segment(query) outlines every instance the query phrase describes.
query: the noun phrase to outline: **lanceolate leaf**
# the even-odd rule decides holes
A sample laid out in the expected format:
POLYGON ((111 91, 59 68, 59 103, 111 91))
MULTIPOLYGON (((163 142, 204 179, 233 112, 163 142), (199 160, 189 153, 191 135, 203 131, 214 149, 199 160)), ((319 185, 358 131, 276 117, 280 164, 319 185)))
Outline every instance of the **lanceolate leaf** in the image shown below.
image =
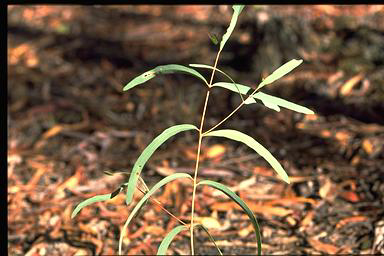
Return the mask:
POLYGON ((181 73, 186 73, 194 76, 202 80, 207 86, 208 84, 207 80, 200 74, 200 73, 195 70, 191 68, 176 64, 168 64, 170 65, 166 65, 158 66, 155 68, 144 73, 130 81, 123 89, 123 91, 126 91, 151 79, 160 74, 181 73))
POLYGON ((220 255, 223 255, 220 249, 217 245, 214 239, 211 235, 206 227, 201 224, 196 224, 195 226, 194 224, 194 228, 196 227, 200 227, 208 234, 209 238, 214 245, 218 251, 220 255))
POLYGON ((107 199, 111 199, 119 193, 123 188, 122 186, 117 189, 117 190, 113 192, 108 194, 98 195, 87 199, 82 202, 76 206, 72 213, 71 218, 74 218, 80 211, 83 208, 94 203, 109 200, 107 199))
POLYGON ((300 113, 309 114, 313 114, 315 113, 311 110, 303 106, 293 103, 281 98, 273 96, 267 94, 262 92, 258 92, 252 97, 262 100, 264 104, 266 103, 273 104, 292 110, 300 113))
MULTIPOLYGON (((313 111, 303 106, 297 104, 278 97, 274 96, 261 92, 256 92, 252 97, 256 99, 261 100, 264 105, 277 111, 279 111, 279 107, 283 107, 300 113, 309 114, 314 114, 313 111)), ((236 92, 240 91, 243 94, 250 94, 253 89, 247 86, 239 84, 236 84, 237 88, 231 83, 223 82, 219 82, 212 85, 212 87, 217 86, 215 87, 220 87, 236 92)), ((245 104, 257 103, 251 97, 245 100, 245 104)))
POLYGON ((217 82, 212 85, 212 87, 221 87, 230 90, 234 92, 238 92, 239 89, 240 93, 244 94, 250 94, 254 89, 251 88, 251 87, 240 84, 238 84, 234 85, 233 83, 223 82, 217 82), (238 87, 238 90, 237 89, 238 87))
POLYGON ((131 213, 130 214, 121 231, 119 243, 119 255, 121 255, 123 236, 127 227, 133 218, 139 210, 148 199, 153 194, 160 188, 166 184, 176 179, 184 178, 188 178, 192 179, 192 178, 189 174, 183 173, 176 173, 166 177, 161 180, 150 189, 140 200, 135 206, 131 213))
POLYGON ((167 140, 174 135, 183 131, 192 130, 198 130, 198 128, 193 125, 189 124, 183 124, 179 125, 175 125, 165 130, 152 141, 143 151, 135 163, 130 176, 128 183, 126 201, 127 205, 132 201, 133 195, 136 187, 137 181, 143 168, 145 164, 151 156, 156 150, 159 147, 167 140))
POLYGON ((290 183, 288 175, 280 164, 267 149, 251 137, 243 133, 236 130, 225 129, 223 130, 218 130, 210 132, 204 135, 205 136, 214 136, 223 137, 242 142, 253 149, 267 161, 273 168, 277 173, 285 182, 290 183))
POLYGON ((292 60, 284 64, 276 70, 270 75, 261 82, 257 88, 257 90, 268 84, 272 83, 277 80, 279 79, 291 71, 298 66, 303 62, 303 60, 299 60, 293 59, 292 60))
POLYGON ((234 12, 232 16, 230 24, 225 34, 224 34, 220 43, 220 51, 222 50, 225 44, 229 38, 233 31, 237 22, 238 17, 244 7, 244 5, 233 5, 232 9, 233 7, 234 12))
POLYGON ((157 256, 158 255, 166 255, 167 250, 170 244, 174 238, 177 234, 184 230, 188 230, 188 227, 183 225, 180 225, 171 230, 162 241, 158 248, 157 256))
POLYGON ((251 210, 242 199, 238 196, 226 186, 220 183, 208 180, 203 180, 198 183, 197 186, 200 185, 207 185, 215 188, 221 191, 229 197, 239 205, 246 213, 250 219, 253 225, 255 232, 258 245, 258 255, 261 255, 261 238, 260 229, 257 220, 255 216, 251 210))

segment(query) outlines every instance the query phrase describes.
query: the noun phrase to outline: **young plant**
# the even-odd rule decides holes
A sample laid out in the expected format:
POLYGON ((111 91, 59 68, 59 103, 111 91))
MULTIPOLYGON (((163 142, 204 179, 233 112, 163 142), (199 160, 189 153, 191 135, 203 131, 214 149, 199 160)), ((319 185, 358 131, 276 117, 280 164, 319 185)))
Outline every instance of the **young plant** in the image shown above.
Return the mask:
MULTIPOLYGON (((202 180, 198 182, 199 161, 202 141, 203 138, 211 136, 222 137, 241 142, 245 144, 262 156, 272 167, 283 181, 289 183, 289 178, 283 167, 267 149, 251 137, 237 130, 227 129, 217 130, 217 128, 244 105, 256 103, 258 99, 263 105, 279 112, 281 107, 305 114, 314 114, 312 110, 280 98, 259 91, 263 87, 274 82, 294 69, 301 64, 302 60, 291 60, 280 67, 260 82, 256 89, 237 83, 228 75, 216 67, 222 50, 233 31, 240 13, 243 9, 244 5, 234 5, 232 18, 228 28, 220 42, 218 52, 213 66, 201 64, 192 64, 188 67, 176 64, 162 65, 148 71, 130 81, 122 90, 126 91, 144 83, 160 74, 185 73, 200 79, 207 88, 203 110, 199 128, 192 124, 185 124, 175 125, 165 130, 159 135, 146 147, 137 160, 130 173, 128 182, 123 183, 118 189, 109 194, 95 196, 84 201, 75 208, 72 214, 73 219, 81 209, 90 204, 110 199, 126 189, 126 205, 131 204, 136 187, 140 189, 144 195, 135 206, 130 214, 121 231, 118 252, 122 254, 122 246, 123 236, 129 224, 141 208, 159 188, 176 179, 186 178, 191 180, 193 186, 191 212, 191 220, 189 224, 183 222, 162 207, 169 214, 178 220, 181 224, 169 232, 158 247, 158 255, 165 254, 173 238, 179 233, 186 230, 190 230, 190 243, 192 256, 194 252, 194 229, 199 226, 206 232, 220 254, 222 254, 206 227, 194 223, 194 215, 196 191, 197 187, 206 185, 221 191, 240 206, 249 217, 254 229, 258 246, 257 253, 261 255, 261 238, 260 229, 256 217, 244 201, 226 186, 220 183, 209 180, 202 180), (195 129, 198 133, 198 147, 194 173, 193 177, 186 173, 176 173, 168 176, 161 180, 149 190, 140 175, 146 163, 153 153, 166 141, 171 137, 181 132, 195 129), (239 94, 242 100, 241 104, 231 112, 228 116, 208 130, 203 131, 206 112, 211 90, 217 86, 239 94), (212 71, 209 81, 193 68, 211 69, 212 71), (230 82, 213 82, 215 71, 222 73, 230 82)), ((219 43, 218 37, 209 35, 211 39, 215 44, 219 43)), ((155 203, 161 206, 159 202, 153 199, 155 203)))

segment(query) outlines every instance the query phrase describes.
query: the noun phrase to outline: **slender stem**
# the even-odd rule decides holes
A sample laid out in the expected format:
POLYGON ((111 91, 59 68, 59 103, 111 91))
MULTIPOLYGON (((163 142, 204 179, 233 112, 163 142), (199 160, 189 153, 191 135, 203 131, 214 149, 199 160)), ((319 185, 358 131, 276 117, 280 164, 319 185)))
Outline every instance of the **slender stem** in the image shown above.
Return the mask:
MULTIPOLYGON (((197 155, 195 168, 193 184, 192 202, 191 211, 191 218, 190 233, 191 239, 190 237, 191 249, 191 254, 194 255, 194 236, 193 232, 194 228, 194 213, 195 199, 197 182, 197 178, 199 163, 201 147, 201 145, 203 134, 203 128, 207 107, 210 94, 210 90, 208 90, 206 96, 201 119, 199 131, 199 137, 197 155)), ((214 75, 218 61, 221 52, 220 50, 217 54, 215 61, 214 67, 211 76, 210 81, 208 86, 211 87, 213 80, 214 75)))
POLYGON ((200 128, 199 131, 199 135, 198 148, 196 162, 194 176, 193 183, 193 187, 191 216, 190 235, 191 233, 191 254, 194 255, 194 240, 193 236, 194 220, 194 211, 195 199, 197 180, 197 176, 199 164, 200 155, 202 138, 202 131, 207 105, 210 93, 210 91, 207 91, 205 102, 204 106, 203 111, 200 128))
POLYGON ((238 110, 244 105, 244 101, 235 109, 227 116, 222 120, 211 128, 202 134, 204 135, 208 133, 216 128, 223 123, 229 118, 238 110))
POLYGON ((247 99, 242 101, 231 113, 218 123, 211 128, 205 132, 204 131, 203 136, 210 132, 219 126, 223 123, 228 119, 244 105, 246 100, 254 95, 258 90, 256 88, 248 97, 247 99))
MULTIPOLYGON (((163 208, 162 203, 157 200, 158 199, 152 198, 151 197, 149 198, 151 202, 153 202, 168 214, 182 224, 182 225, 187 226, 187 224, 177 217, 170 212, 164 207, 163 208)), ((145 196, 146 192, 139 188, 138 188, 145 196)))

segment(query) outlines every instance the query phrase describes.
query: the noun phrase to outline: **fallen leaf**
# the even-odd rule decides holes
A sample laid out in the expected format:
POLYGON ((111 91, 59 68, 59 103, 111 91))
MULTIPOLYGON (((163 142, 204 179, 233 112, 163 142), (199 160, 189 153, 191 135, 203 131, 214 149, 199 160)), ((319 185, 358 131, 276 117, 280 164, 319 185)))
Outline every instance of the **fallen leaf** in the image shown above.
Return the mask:
POLYGON ((249 225, 246 227, 241 229, 238 233, 239 236, 244 238, 245 237, 249 235, 251 232, 252 234, 254 229, 253 225, 249 225))
MULTIPOLYGON (((283 217, 293 213, 293 211, 292 210, 281 207, 274 207, 266 205, 263 205, 248 201, 245 201, 248 206, 253 212, 266 215, 271 215, 283 217)), ((211 205, 212 210, 224 211, 228 211, 232 209, 237 209, 242 210, 242 209, 237 203, 233 202, 217 202, 211 205)))
POLYGON ((299 203, 308 203, 312 205, 316 205, 317 201, 313 199, 309 198, 299 197, 288 197, 284 198, 281 198, 270 201, 265 203, 265 205, 267 205, 272 206, 277 204, 284 205, 289 205, 299 203))
POLYGON ((62 131, 63 130, 63 126, 59 125, 55 125, 52 127, 43 134, 42 137, 45 139, 47 139, 56 135, 62 131))
POLYGON ((333 245, 324 243, 314 238, 308 238, 308 241, 310 245, 318 251, 323 252, 329 254, 335 254, 339 252, 340 250, 341 249, 333 245))
POLYGON ((200 223, 208 229, 220 229, 222 226, 218 220, 216 218, 212 217, 195 217, 196 222, 200 223))
POLYGON ((366 138, 368 139, 364 139, 362 145, 363 148, 367 154, 371 154, 373 152, 374 146, 370 139, 366 138))
POLYGON ((336 228, 338 229, 352 222, 363 222, 368 221, 368 218, 364 216, 354 216, 352 217, 348 217, 341 220, 336 224, 336 228))
POLYGON ((358 74, 350 79, 341 87, 340 92, 341 95, 345 96, 351 93, 352 90, 355 85, 363 79, 363 75, 362 74, 358 74))
POLYGON ((145 231, 146 232, 148 233, 162 236, 165 232, 165 231, 162 227, 154 225, 149 225, 151 226, 146 226, 145 231))
POLYGON ((80 165, 76 170, 74 175, 69 178, 60 185, 59 185, 57 189, 56 198, 64 198, 65 196, 64 190, 73 188, 77 186, 83 178, 84 168, 84 166, 80 165))
POLYGON ((304 227, 306 227, 312 224, 312 222, 315 212, 312 210, 308 212, 301 222, 301 226, 304 227))
POLYGON ((224 145, 219 144, 215 144, 208 149, 205 154, 204 154, 206 158, 216 158, 222 156, 226 151, 226 149, 224 145))
POLYGON ((355 203, 359 201, 360 199, 358 195, 353 191, 343 191, 339 193, 339 196, 348 201, 355 203))
POLYGON ((34 175, 30 180, 27 185, 27 188, 31 188, 37 185, 41 177, 46 173, 51 171, 52 170, 52 166, 35 161, 31 160, 29 160, 28 163, 32 168, 37 169, 36 173, 34 175))

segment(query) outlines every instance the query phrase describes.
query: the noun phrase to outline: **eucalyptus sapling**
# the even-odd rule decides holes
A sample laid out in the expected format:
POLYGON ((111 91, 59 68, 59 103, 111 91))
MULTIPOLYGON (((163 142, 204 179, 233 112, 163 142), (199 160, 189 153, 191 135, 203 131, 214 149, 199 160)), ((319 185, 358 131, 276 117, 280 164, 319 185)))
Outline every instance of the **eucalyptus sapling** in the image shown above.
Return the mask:
MULTIPOLYGON (((303 114, 313 114, 314 112, 307 108, 280 98, 264 93, 259 90, 279 79, 300 65, 303 61, 294 59, 284 64, 260 82, 256 89, 235 82, 228 74, 217 68, 218 63, 221 52, 236 26, 237 20, 244 7, 243 5, 234 5, 232 18, 226 32, 222 37, 221 41, 214 35, 209 35, 212 41, 219 46, 215 61, 213 66, 202 64, 190 64, 189 67, 176 64, 158 66, 138 76, 129 82, 122 90, 126 91, 144 83, 160 74, 183 73, 199 78, 207 88, 203 110, 199 127, 192 124, 180 124, 169 127, 154 139, 142 152, 129 173, 129 180, 125 182, 116 190, 109 194, 95 196, 85 200, 76 206, 72 214, 73 219, 82 208, 96 202, 104 201, 112 198, 126 189, 126 205, 132 203, 134 192, 137 187, 145 194, 134 207, 123 227, 120 236, 118 253, 122 255, 122 243, 124 234, 129 224, 142 207, 159 188, 176 179, 189 179, 193 186, 191 212, 191 220, 189 224, 183 222, 163 208, 167 213, 178 220, 181 225, 177 226, 167 234, 159 246, 157 254, 161 255, 165 254, 174 237, 180 232, 189 230, 190 238, 191 254, 194 255, 194 228, 201 228, 206 232, 220 254, 222 254, 214 239, 209 233, 208 229, 201 224, 195 224, 194 215, 196 192, 197 187, 205 185, 221 191, 242 208, 248 216, 253 226, 258 246, 257 253, 261 255, 261 238, 260 229, 256 217, 244 201, 225 185, 211 180, 204 180, 198 181, 198 172, 202 139, 209 136, 222 137, 243 143, 255 151, 267 161, 283 181, 289 183, 289 178, 285 170, 272 154, 263 146, 253 138, 237 130, 227 129, 216 129, 244 105, 261 102, 265 106, 276 111, 280 111, 280 106, 303 114), (141 177, 141 173, 146 163, 154 152, 171 137, 181 132, 193 130, 198 131, 198 146, 194 173, 193 177, 186 173, 175 173, 164 178, 149 189, 141 177), (208 130, 203 131, 206 112, 211 90, 215 88, 220 88, 229 90, 240 95, 242 102, 226 117, 208 130), (230 82, 212 82, 216 71, 223 74, 230 82), (212 69, 209 81, 194 68, 212 69), (142 189, 138 186, 140 183, 142 189)), ((154 200, 158 205, 160 203, 154 200)))

